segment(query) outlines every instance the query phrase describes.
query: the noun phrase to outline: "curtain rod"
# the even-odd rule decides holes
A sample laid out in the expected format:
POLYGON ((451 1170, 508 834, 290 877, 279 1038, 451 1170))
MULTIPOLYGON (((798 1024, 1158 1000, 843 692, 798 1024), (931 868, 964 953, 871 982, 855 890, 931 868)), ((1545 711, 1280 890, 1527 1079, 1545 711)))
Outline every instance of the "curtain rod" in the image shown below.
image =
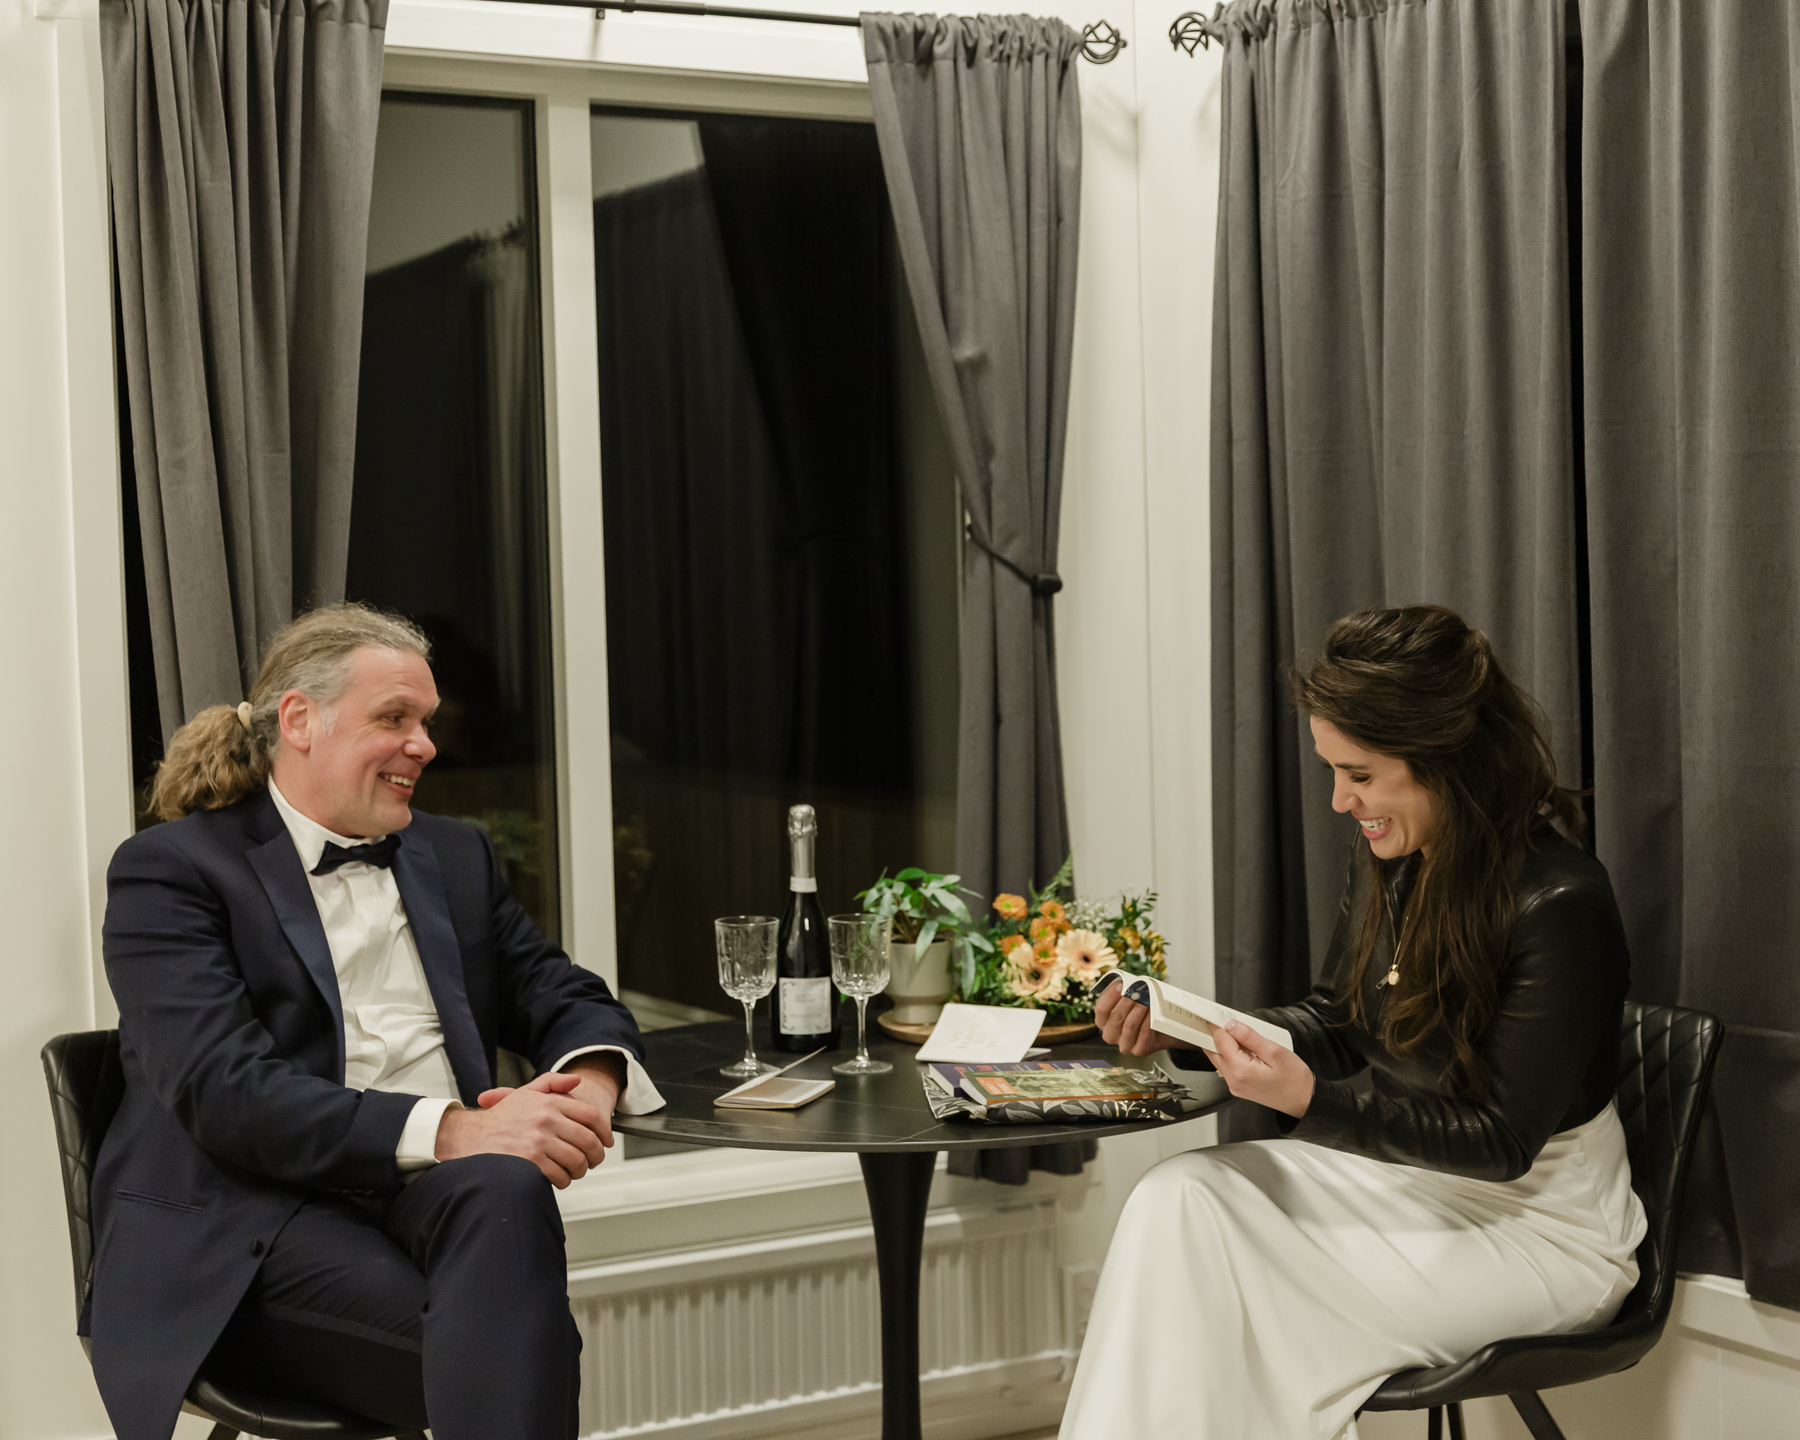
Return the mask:
MULTIPOLYGON (((679 0, 528 0, 528 2, 591 9, 599 17, 609 10, 621 13, 644 12, 856 27, 860 27, 860 17, 736 7, 703 3, 683 3, 679 0)), ((1094 64, 1111 63, 1128 44, 1123 34, 1107 20, 1099 20, 1083 27, 1080 54, 1094 64)))
POLYGON ((1198 48, 1209 48, 1210 39, 1226 39, 1220 19, 1224 4, 1216 4, 1213 14, 1210 18, 1197 11, 1183 12, 1171 23, 1168 34, 1172 48, 1183 50, 1191 57, 1198 48))

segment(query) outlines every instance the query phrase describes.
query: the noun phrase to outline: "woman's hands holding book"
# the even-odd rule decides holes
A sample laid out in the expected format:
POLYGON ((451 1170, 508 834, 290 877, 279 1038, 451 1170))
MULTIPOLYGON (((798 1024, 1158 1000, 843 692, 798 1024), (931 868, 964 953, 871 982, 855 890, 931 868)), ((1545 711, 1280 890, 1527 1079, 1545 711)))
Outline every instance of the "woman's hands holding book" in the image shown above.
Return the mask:
MULTIPOLYGON (((1293 1052, 1236 1022, 1213 1031, 1218 1050, 1209 1052, 1211 1062, 1234 1096, 1258 1103, 1297 1119, 1305 1114, 1312 1096, 1315 1078, 1309 1066, 1293 1052)), ((1194 1048, 1186 1042, 1151 1028, 1149 1007, 1124 996, 1122 987, 1114 984, 1096 998, 1096 1018, 1103 1039, 1126 1054, 1140 1056, 1171 1048, 1194 1048)))
POLYGON ((1258 1103, 1297 1119, 1305 1114, 1312 1098, 1315 1077, 1309 1066, 1294 1053, 1237 1021, 1213 1032, 1218 1049, 1211 1054, 1212 1063, 1234 1096, 1258 1103))
POLYGON ((1123 984, 1114 984, 1100 992, 1095 1001, 1095 1016, 1103 1040, 1128 1055, 1145 1056, 1169 1048, 1194 1048, 1182 1040, 1155 1030, 1151 1026, 1149 1008, 1144 1004, 1126 999, 1123 984))

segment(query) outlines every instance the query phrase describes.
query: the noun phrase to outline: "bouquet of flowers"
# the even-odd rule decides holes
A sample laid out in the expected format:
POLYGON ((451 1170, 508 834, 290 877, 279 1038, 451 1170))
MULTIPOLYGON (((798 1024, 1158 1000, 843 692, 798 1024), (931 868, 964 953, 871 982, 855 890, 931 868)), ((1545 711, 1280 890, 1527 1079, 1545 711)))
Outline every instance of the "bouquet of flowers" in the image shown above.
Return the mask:
POLYGON ((1161 978, 1166 974, 1164 938, 1151 927, 1157 897, 1152 891, 1101 901, 1078 901, 1072 898, 1072 864, 1067 861, 1046 886, 1026 897, 1002 893, 992 903, 998 917, 985 932, 992 949, 966 953, 955 999, 967 1003, 1044 1009, 1048 1024, 1092 1023, 1094 1014, 1094 985, 1112 969, 1161 978))

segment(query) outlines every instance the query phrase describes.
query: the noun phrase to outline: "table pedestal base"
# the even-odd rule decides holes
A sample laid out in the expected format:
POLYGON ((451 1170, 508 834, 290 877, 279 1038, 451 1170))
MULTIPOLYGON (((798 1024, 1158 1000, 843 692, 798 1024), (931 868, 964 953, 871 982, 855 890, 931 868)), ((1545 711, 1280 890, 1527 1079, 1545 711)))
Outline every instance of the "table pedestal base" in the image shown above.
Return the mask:
POLYGON ((882 1344, 882 1440, 921 1440, 921 1421, 919 1384, 919 1301, 923 1233, 937 1153, 930 1151, 911 1152, 863 1152, 859 1154, 873 1226, 878 1266, 882 1344))

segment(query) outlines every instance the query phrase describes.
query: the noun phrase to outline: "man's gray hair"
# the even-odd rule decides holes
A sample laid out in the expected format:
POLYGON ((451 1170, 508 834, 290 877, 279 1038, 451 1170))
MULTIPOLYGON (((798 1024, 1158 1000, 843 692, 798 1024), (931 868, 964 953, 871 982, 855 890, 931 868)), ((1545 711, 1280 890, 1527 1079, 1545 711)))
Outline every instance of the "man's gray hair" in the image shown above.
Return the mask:
POLYGON ((407 618, 352 602, 318 608, 292 621, 275 636, 265 654, 260 672, 244 706, 209 706, 176 732, 151 784, 150 810, 162 818, 174 819, 198 809, 216 809, 242 799, 266 782, 279 740, 279 703, 284 694, 297 689, 329 713, 354 682, 353 657, 359 650, 370 647, 415 654, 429 662, 432 646, 423 631, 407 618))

